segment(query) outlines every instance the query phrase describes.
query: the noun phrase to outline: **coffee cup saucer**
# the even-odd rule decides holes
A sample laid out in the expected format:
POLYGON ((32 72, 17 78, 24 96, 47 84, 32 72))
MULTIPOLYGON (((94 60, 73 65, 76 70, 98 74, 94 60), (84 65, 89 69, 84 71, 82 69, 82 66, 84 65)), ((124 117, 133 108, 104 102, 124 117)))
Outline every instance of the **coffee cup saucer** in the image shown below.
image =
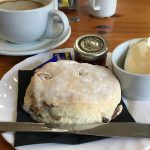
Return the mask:
MULTIPOLYGON (((48 39, 40 40, 36 42, 32 43, 19 45, 11 43, 7 41, 5 41, 1 39, 0 40, 0 55, 18 56, 32 55, 48 51, 54 49, 59 46, 63 44, 63 43, 67 41, 70 36, 71 32, 71 28, 69 25, 68 29, 65 34, 58 37, 59 38, 52 39, 48 39)), ((61 29, 63 25, 62 23, 57 24, 59 25, 55 25, 54 30, 59 31, 60 27, 61 29)))

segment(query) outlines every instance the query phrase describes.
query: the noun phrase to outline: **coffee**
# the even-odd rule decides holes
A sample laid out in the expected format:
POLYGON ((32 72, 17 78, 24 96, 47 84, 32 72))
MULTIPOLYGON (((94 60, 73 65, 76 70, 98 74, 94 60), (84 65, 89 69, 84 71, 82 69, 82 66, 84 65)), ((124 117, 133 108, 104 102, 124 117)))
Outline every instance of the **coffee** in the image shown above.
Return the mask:
POLYGON ((13 10, 29 10, 39 8, 44 6, 45 5, 41 3, 36 1, 27 0, 23 0, 17 1, 18 0, 14 1, 5 1, 0 3, 0 9, 13 10))

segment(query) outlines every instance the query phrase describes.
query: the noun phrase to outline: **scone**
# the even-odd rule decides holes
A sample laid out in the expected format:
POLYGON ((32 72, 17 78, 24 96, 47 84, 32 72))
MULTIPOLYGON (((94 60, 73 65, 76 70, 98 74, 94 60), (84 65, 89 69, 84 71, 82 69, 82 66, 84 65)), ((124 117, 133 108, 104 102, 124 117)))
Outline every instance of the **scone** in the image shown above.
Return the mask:
POLYGON ((121 92, 120 85, 118 81, 112 73, 107 68, 100 66, 95 66, 90 64, 84 63, 80 63, 73 61, 61 60, 59 61, 46 64, 45 66, 37 70, 32 78, 30 83, 26 91, 23 107, 25 111, 29 113, 33 119, 39 122, 51 123, 58 124, 91 124, 95 123, 108 122, 111 120, 114 113, 121 99, 121 92))

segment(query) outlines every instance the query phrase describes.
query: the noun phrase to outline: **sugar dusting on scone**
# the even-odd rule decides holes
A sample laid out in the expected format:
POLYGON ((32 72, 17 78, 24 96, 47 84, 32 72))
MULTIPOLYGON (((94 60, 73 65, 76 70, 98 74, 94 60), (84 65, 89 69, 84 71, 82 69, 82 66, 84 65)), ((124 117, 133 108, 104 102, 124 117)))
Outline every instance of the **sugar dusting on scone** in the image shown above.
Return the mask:
POLYGON ((118 81, 112 73, 107 68, 100 66, 95 66, 90 64, 84 63, 80 63, 73 61, 61 60, 57 62, 52 62, 47 64, 43 67, 37 70, 32 78, 30 83, 26 91, 23 107, 25 111, 29 113, 33 119, 39 122, 51 123, 58 124, 91 124, 105 122, 109 122, 112 118, 117 107, 120 102, 121 98, 121 92, 120 85, 118 81))

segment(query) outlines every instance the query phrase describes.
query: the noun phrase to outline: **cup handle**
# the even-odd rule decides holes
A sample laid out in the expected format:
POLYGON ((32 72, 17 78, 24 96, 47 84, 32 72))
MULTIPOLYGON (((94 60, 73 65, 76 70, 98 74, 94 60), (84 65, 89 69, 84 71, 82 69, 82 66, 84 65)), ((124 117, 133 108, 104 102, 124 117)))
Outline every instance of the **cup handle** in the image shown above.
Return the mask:
POLYGON ((58 37, 62 35, 66 35, 65 34, 67 31, 69 27, 69 22, 67 16, 62 12, 58 10, 54 10, 49 12, 48 21, 47 30, 46 28, 45 36, 43 37, 53 39, 58 37), (60 33, 56 33, 53 31, 54 17, 57 16, 60 20, 63 25, 62 31, 58 32, 60 33))
POLYGON ((100 6, 96 6, 96 0, 90 0, 92 3, 92 9, 96 11, 96 10, 100 10, 102 8, 100 6))

